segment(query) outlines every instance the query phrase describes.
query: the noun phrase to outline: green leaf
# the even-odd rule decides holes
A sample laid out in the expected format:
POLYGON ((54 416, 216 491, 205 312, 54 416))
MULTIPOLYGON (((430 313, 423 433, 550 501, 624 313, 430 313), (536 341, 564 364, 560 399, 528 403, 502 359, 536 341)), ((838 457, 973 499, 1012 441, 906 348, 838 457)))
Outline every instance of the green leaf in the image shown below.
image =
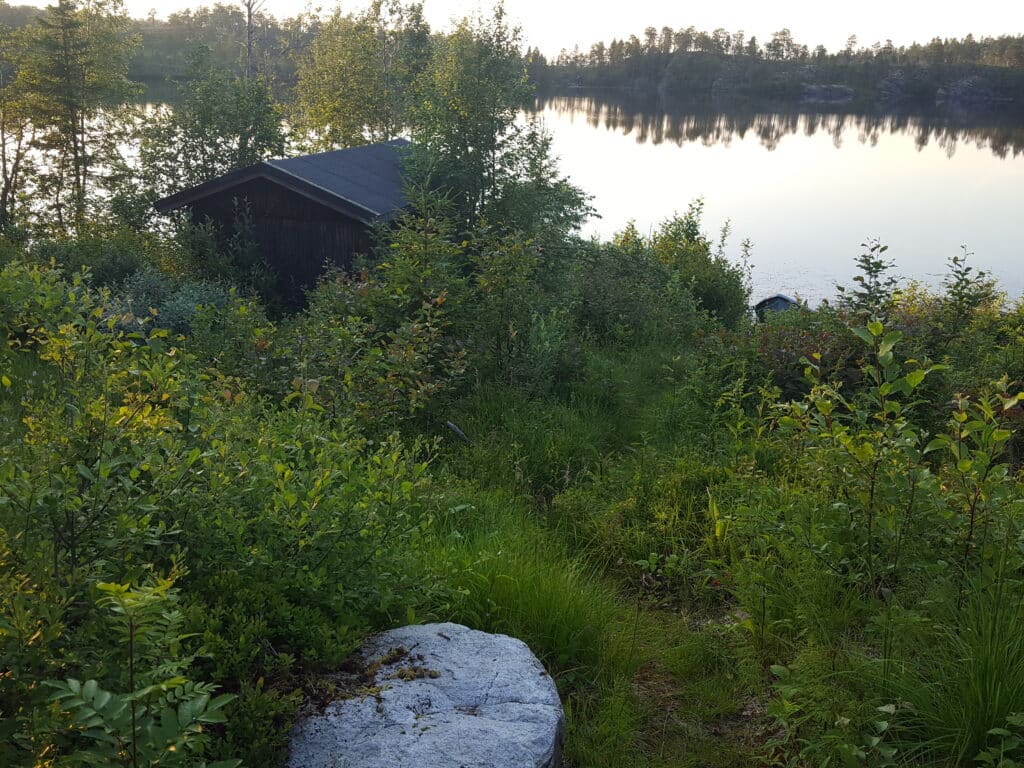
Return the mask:
POLYGON ((104 690, 98 690, 93 701, 93 705, 97 711, 103 710, 111 700, 113 695, 109 692, 104 690))
POLYGON ((850 329, 863 341, 869 345, 873 344, 873 338, 870 332, 865 328, 858 327, 850 329))
POLYGON ((904 334, 900 331, 891 331, 884 337, 879 347, 879 354, 884 355, 890 352, 897 343, 902 340, 904 334))
POLYGON ((0 383, 6 388, 12 387, 12 382, 10 378, 6 375, 2 375, 0 378, 0 383))
POLYGON ((921 384, 925 379, 927 374, 922 368, 908 372, 905 377, 904 377, 911 388, 915 388, 921 384))
POLYGON ((884 331, 884 326, 879 320, 875 320, 868 323, 867 328, 872 337, 877 337, 881 336, 884 331))

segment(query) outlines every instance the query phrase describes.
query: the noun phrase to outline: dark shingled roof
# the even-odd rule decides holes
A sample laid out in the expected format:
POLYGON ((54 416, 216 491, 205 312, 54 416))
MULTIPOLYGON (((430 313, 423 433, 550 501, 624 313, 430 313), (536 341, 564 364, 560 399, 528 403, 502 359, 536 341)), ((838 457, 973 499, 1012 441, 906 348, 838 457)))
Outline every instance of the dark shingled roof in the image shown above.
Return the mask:
POLYGON ((402 138, 385 143, 369 145, 287 159, 265 161, 156 201, 154 207, 162 214, 255 179, 264 178, 364 223, 391 218, 406 206, 401 169, 402 149, 410 143, 402 138))

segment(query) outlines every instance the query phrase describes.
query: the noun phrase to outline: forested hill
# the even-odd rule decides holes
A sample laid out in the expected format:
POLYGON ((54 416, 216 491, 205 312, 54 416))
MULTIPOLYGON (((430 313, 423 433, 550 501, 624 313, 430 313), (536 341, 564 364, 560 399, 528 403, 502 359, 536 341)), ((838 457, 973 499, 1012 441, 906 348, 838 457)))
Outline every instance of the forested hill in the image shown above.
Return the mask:
POLYGON ((588 51, 564 51, 550 62, 537 50, 528 52, 532 77, 542 88, 557 90, 579 86, 657 91, 664 96, 698 98, 739 96, 798 101, 854 101, 895 106, 921 107, 944 103, 969 107, 1014 103, 1024 106, 1024 36, 1002 36, 994 38, 933 39, 930 43, 898 47, 890 41, 861 47, 853 36, 842 51, 830 52, 820 45, 813 49, 794 40, 788 28, 780 31, 764 42, 722 29, 704 33, 692 27, 677 29, 648 27, 641 38, 636 36, 593 44, 588 51))

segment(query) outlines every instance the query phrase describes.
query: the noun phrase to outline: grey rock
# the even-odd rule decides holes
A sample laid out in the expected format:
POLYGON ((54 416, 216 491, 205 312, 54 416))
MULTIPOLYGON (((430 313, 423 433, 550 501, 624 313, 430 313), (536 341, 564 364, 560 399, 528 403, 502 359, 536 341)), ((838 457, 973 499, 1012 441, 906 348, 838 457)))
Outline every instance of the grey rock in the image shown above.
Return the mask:
POLYGON ((560 763, 565 718, 554 682, 524 642, 504 635, 489 634, 450 623, 402 627, 373 637, 355 657, 346 681, 353 697, 327 705, 323 713, 303 718, 292 732, 288 768, 556 768, 560 763))

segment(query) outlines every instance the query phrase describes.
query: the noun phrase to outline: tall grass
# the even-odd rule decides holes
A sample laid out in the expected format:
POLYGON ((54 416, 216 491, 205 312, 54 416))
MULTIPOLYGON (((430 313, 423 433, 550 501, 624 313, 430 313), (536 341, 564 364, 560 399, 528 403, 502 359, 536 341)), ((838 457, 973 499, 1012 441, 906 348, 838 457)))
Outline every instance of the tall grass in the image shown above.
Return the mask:
POLYGON ((1024 710, 1024 584, 1002 581, 994 586, 973 588, 956 621, 939 629, 934 643, 902 677, 897 686, 898 697, 905 702, 903 739, 907 753, 929 764, 969 765, 991 739, 989 731, 1005 727, 1009 716, 1024 710))
POLYGON ((522 639, 556 674, 571 679, 581 675, 590 676, 604 664, 605 632, 622 610, 615 589, 595 573, 583 560, 571 558, 555 532, 545 528, 521 502, 499 492, 479 492, 472 505, 458 505, 442 521, 438 539, 432 551, 433 569, 442 573, 444 604, 434 607, 450 619, 485 631, 505 633, 522 639))

